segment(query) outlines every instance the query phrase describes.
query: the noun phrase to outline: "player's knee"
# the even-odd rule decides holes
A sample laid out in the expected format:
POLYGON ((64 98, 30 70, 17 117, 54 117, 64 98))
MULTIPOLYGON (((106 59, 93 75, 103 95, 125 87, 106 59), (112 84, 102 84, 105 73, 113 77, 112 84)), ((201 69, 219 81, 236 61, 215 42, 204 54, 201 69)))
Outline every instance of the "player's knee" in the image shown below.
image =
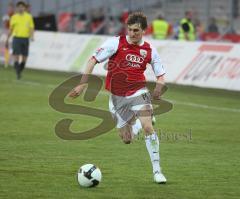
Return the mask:
POLYGON ((152 124, 147 124, 143 126, 144 131, 148 134, 152 133, 154 130, 152 124))

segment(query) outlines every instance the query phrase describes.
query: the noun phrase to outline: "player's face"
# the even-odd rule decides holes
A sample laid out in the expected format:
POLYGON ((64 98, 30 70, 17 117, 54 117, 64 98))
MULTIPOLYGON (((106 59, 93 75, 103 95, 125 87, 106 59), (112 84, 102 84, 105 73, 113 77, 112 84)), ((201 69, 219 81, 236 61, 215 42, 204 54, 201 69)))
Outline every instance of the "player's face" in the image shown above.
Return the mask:
POLYGON ((138 44, 141 40, 144 33, 144 31, 141 27, 140 24, 135 24, 131 25, 128 25, 128 35, 130 39, 131 42, 135 44, 138 44))
POLYGON ((17 12, 22 13, 25 11, 25 6, 23 5, 18 5, 17 8, 17 12))
POLYGON ((193 13, 192 12, 188 12, 187 17, 190 21, 193 17, 193 13))

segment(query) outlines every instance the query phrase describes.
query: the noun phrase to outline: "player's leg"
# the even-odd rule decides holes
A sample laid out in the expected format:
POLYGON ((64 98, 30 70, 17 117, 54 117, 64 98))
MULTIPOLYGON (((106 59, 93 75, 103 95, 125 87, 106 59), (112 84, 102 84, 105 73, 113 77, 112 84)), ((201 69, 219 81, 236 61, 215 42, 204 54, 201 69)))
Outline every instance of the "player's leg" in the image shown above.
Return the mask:
POLYGON ((152 122, 152 111, 148 106, 144 106, 139 113, 139 118, 141 122, 143 129, 145 133, 145 139, 146 147, 148 151, 151 161, 153 169, 154 179, 155 182, 160 183, 166 183, 166 179, 164 176, 161 171, 160 164, 159 144, 159 141, 158 136, 153 127, 152 122))
POLYGON ((13 51, 14 67, 16 72, 17 78, 18 79, 22 78, 21 77, 20 73, 21 73, 19 61, 21 52, 21 44, 19 40, 19 39, 14 37, 13 39, 12 46, 13 51))
POLYGON ((17 78, 18 79, 22 78, 21 77, 21 64, 19 63, 21 55, 23 54, 22 51, 23 47, 23 43, 21 38, 17 38, 15 37, 13 38, 12 47, 13 51, 14 67, 16 72, 17 78))
POLYGON ((27 58, 27 56, 22 56, 22 60, 20 64, 20 67, 21 73, 24 69, 26 64, 27 58))
MULTIPOLYGON (((130 113, 126 115, 130 116, 129 117, 125 117, 120 115, 119 112, 116 111, 116 107, 114 106, 113 101, 113 96, 110 96, 109 99, 109 109, 112 115, 112 116, 116 123, 116 126, 118 130, 120 138, 122 139, 125 144, 129 144, 133 138, 134 137, 132 131, 132 126, 133 122, 135 119, 134 113, 133 112, 129 112, 129 110, 127 110, 125 111, 130 113)), ((115 101, 116 99, 116 98, 114 99, 115 101)))
POLYGON ((20 79, 21 77, 21 72, 20 65, 19 61, 20 57, 19 55, 13 55, 14 62, 14 66, 16 73, 17 79, 20 79))
POLYGON ((126 124, 125 126, 119 129, 119 135, 125 144, 130 144, 134 136, 133 137, 132 129, 132 125, 130 124, 126 124))
POLYGON ((141 122, 140 122, 139 118, 135 118, 135 121, 132 122, 132 131, 135 136, 137 136, 141 130, 142 128, 141 122))
MULTIPOLYGON (((138 117, 137 119, 136 117, 135 123, 132 124, 132 131, 135 136, 136 136, 141 132, 142 128, 141 122, 138 117)), ((152 120, 152 124, 155 125, 156 121, 156 119, 154 115, 153 114, 151 118, 152 120)))
POLYGON ((22 72, 24 70, 26 63, 29 51, 29 39, 24 39, 26 38, 22 39, 21 52, 22 56, 22 60, 20 64, 20 71, 22 72))

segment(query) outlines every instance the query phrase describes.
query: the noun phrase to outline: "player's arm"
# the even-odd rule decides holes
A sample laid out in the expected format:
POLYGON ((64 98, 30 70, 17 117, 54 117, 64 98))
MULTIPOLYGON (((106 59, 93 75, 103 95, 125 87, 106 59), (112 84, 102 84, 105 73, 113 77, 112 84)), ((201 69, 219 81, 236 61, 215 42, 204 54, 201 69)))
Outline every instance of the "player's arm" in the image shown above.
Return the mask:
POLYGON ((155 99, 159 99, 162 94, 163 90, 163 88, 165 85, 164 74, 165 76, 165 71, 162 64, 160 57, 156 49, 154 48, 152 48, 152 54, 151 65, 153 70, 156 77, 156 84, 155 88, 153 92, 153 98, 155 99))
POLYGON ((34 29, 35 25, 34 27, 34 22, 32 17, 30 14, 30 38, 33 42, 34 38, 34 29))
POLYGON ((34 38, 34 29, 32 28, 30 28, 30 38, 33 42, 34 38))
POLYGON ((80 84, 73 89, 69 94, 69 97, 75 98, 81 94, 83 92, 87 85, 88 80, 88 76, 92 73, 93 70, 95 65, 104 61, 111 57, 114 53, 115 54, 118 48, 119 41, 119 37, 115 37, 106 41, 94 54, 89 60, 88 62, 85 70, 80 81, 80 84))
POLYGON ((77 97, 83 92, 87 85, 88 79, 89 74, 91 74, 93 70, 95 65, 97 64, 97 60, 93 57, 91 58, 90 58, 88 62, 85 70, 80 81, 80 84, 73 89, 68 95, 70 97, 75 98, 77 97))
POLYGON ((159 99, 162 94, 163 94, 162 91, 163 93, 163 88, 165 85, 164 75, 160 75, 162 76, 158 76, 156 81, 156 85, 154 90, 153 93, 153 98, 155 99, 159 99))

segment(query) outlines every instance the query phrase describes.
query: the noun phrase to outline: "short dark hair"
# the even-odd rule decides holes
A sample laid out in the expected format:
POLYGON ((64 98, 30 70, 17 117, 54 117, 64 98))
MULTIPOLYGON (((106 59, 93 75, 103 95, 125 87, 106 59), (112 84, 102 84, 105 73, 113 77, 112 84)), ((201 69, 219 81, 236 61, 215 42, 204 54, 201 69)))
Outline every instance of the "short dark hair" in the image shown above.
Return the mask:
POLYGON ((189 10, 185 11, 185 16, 193 12, 191 11, 193 10, 189 10))
POLYGON ((148 25, 147 24, 147 19, 146 15, 145 15, 141 12, 132 12, 134 13, 130 14, 127 20, 127 25, 140 24, 141 28, 144 30, 146 29, 148 25))
POLYGON ((18 1, 16 4, 17 7, 21 5, 25 7, 28 5, 23 1, 18 1))

